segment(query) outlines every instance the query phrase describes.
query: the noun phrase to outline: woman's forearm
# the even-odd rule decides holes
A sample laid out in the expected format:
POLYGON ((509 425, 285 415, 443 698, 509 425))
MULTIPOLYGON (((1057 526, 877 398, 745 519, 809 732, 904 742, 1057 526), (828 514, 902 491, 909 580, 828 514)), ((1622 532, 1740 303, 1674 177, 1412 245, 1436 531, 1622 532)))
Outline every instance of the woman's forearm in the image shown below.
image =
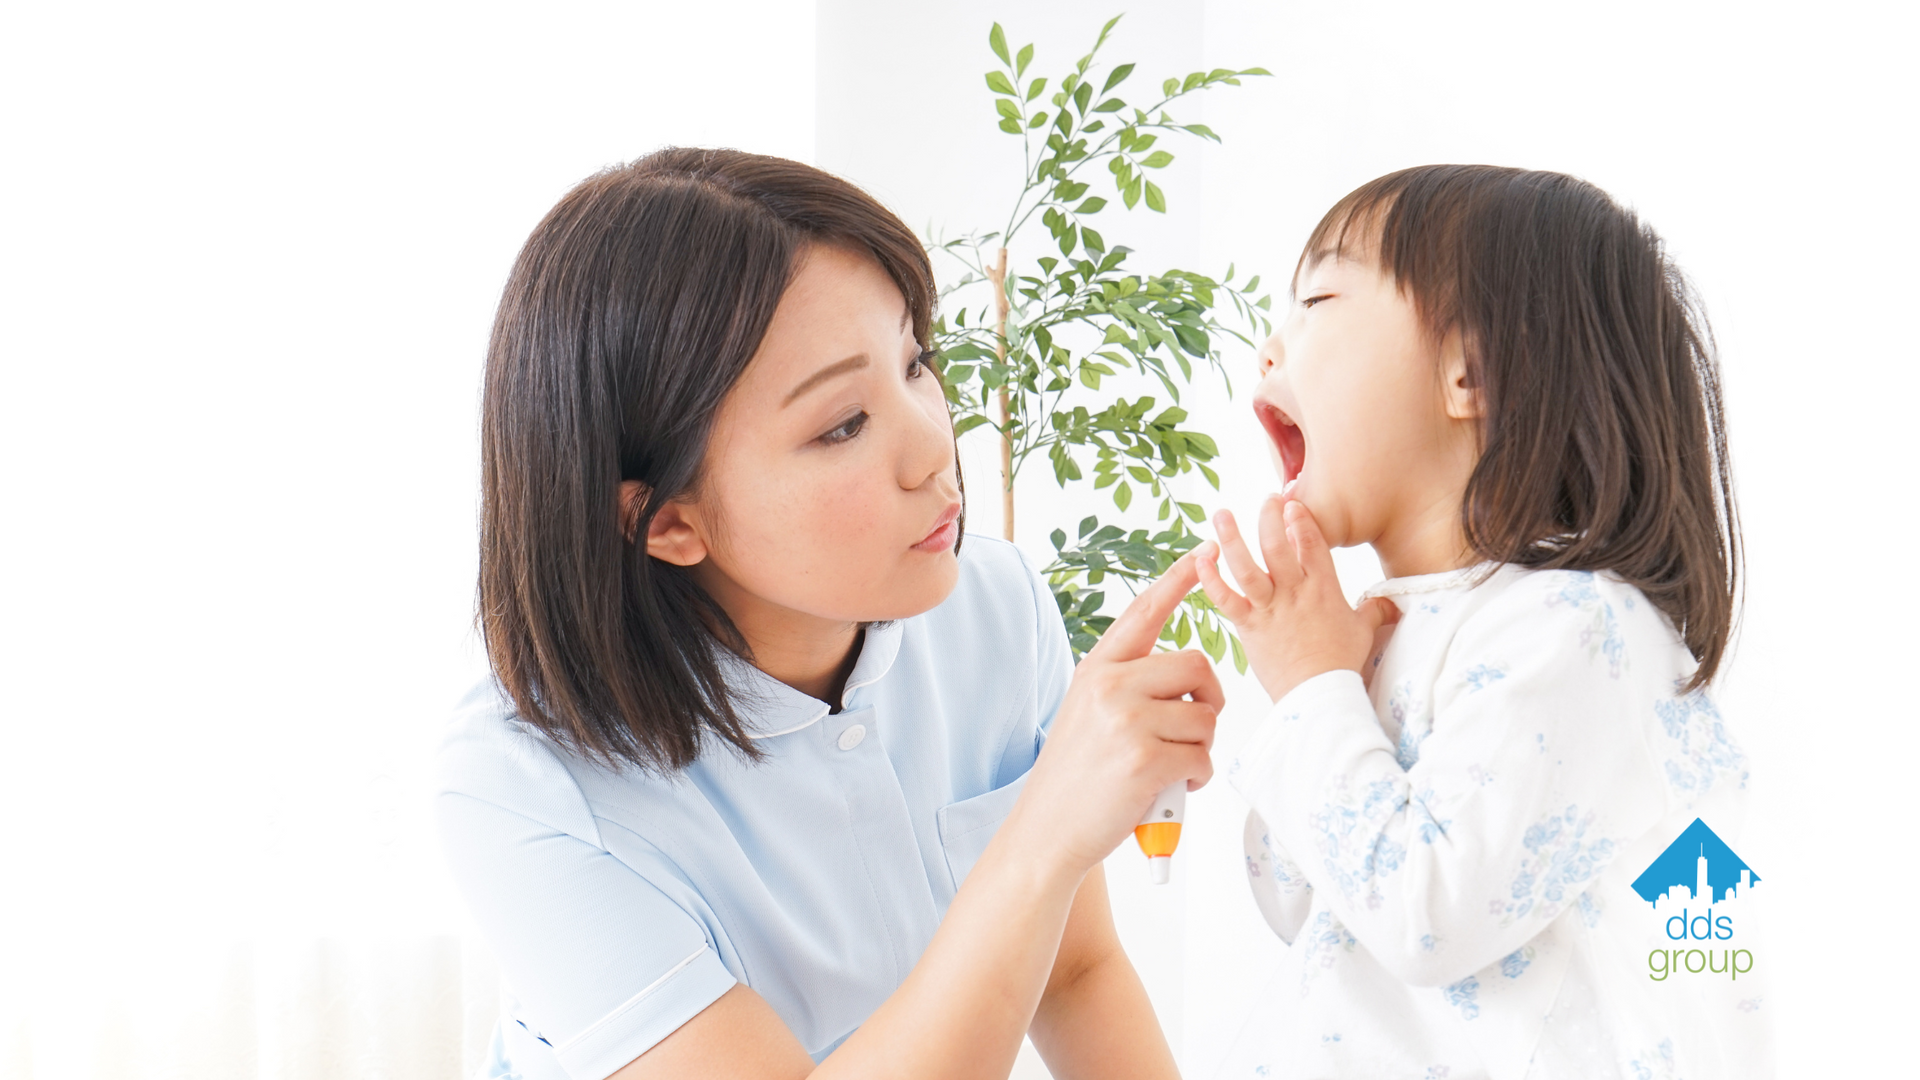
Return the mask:
POLYGON ((1102 868, 1096 866, 1079 889, 1052 978, 1032 1021, 1029 1034, 1057 1080, 1177 1080, 1178 1069, 1143 985, 1119 941, 1113 925, 1102 868))
POLYGON ((971 871, 923 956, 897 991, 812 1074, 821 1079, 909 1076, 931 1080, 1006 1080, 1048 982, 1083 875, 1044 846, 1022 843, 1036 830, 1019 828, 1011 817, 971 871))

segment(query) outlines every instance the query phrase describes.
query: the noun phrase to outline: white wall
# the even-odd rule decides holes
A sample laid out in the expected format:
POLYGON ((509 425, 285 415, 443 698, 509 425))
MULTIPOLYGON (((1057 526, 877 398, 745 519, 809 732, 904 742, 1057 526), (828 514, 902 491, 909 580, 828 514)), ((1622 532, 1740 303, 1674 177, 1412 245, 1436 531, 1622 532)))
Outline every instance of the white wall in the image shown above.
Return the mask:
MULTIPOLYGON (((46 1016, 74 1053, 40 1053, 34 1076, 136 1075, 141 1024, 224 977, 229 956, 207 942, 337 937, 353 957, 300 975, 378 968, 379 939, 411 940, 380 978, 398 986, 457 955, 416 943, 463 928, 426 825, 423 764, 448 702, 478 669, 470 638, 476 382, 492 306, 513 254, 538 215, 582 175, 665 143, 730 144, 817 161, 868 185, 915 223, 989 224, 1017 167, 983 86, 986 24, 997 18, 1057 73, 1117 5, 1062 2, 965 6, 829 0, 694 9, 675 4, 219 6, 16 6, 5 15, 0 203, 0 489, 7 499, 0 816, 0 1075, 19 1074, 21 1033, 46 1016), (202 957, 198 983, 173 978, 180 956, 202 957)), ((1722 694, 1756 760, 1758 815, 1739 845, 1772 890, 1783 1073, 1861 1070, 1891 1051, 1913 948, 1897 921, 1914 873, 1896 853, 1917 715, 1897 676, 1916 641, 1896 588, 1914 518, 1905 409, 1915 390, 1913 149, 1912 25, 1871 4, 1776 12, 1746 4, 1307 4, 1177 0, 1128 14, 1108 52, 1142 63, 1136 81, 1218 65, 1264 64, 1278 77, 1206 95, 1195 112, 1227 140, 1168 169, 1169 216, 1110 223, 1145 265, 1285 273, 1311 221, 1345 190, 1388 169, 1435 160, 1482 160, 1575 171, 1641 208, 1704 292, 1723 351, 1751 569, 1747 630, 1722 694), (1837 908, 1829 884, 1867 866, 1878 909, 1837 908)), ((1205 1072, 1272 951, 1240 883, 1237 798, 1220 785, 1195 796, 1174 887, 1149 889, 1131 850, 1110 867, 1123 932, 1190 1072, 1205 1072)), ((1201 394, 1195 409, 1232 462, 1216 504, 1246 509, 1268 484, 1262 443, 1239 404, 1201 394)), ((1040 555, 1045 529, 1088 508, 1053 496, 1042 474, 1021 501, 1022 539, 1040 555)), ((1258 715, 1258 688, 1238 680, 1220 743, 1228 751, 1258 715)), ((1354 589, 1378 572, 1363 551, 1342 561, 1354 589)), ((997 532, 995 499, 975 498, 974 527, 997 532)), ((994 459, 967 448, 978 494, 994 459)))

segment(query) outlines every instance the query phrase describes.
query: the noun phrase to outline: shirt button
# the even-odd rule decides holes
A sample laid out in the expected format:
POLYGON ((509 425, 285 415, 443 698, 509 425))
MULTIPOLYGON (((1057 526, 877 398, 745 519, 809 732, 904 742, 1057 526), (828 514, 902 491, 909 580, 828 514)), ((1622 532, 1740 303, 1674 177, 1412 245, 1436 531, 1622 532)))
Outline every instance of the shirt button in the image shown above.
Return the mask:
POLYGON ((850 726, 842 732, 837 741, 838 747, 844 751, 851 751, 862 743, 867 732, 863 725, 856 724, 850 726))

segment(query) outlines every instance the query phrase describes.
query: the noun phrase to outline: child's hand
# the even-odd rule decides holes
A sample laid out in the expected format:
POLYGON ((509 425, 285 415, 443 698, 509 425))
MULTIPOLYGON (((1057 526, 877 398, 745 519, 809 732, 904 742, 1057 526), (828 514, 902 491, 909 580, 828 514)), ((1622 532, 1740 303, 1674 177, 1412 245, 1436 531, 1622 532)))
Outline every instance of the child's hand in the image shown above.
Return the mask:
POLYGON ((1386 598, 1373 598, 1355 610, 1346 603, 1327 545, 1310 511, 1302 503, 1273 496, 1261 508, 1261 545, 1268 569, 1263 570, 1255 561, 1229 512, 1221 511, 1212 518, 1220 541, 1203 543, 1197 550, 1199 577, 1210 600, 1235 627, 1246 650, 1251 667, 1272 699, 1277 701, 1302 682, 1330 670, 1346 669, 1361 673, 1374 650, 1377 630, 1398 620, 1399 609, 1386 598), (1222 555, 1245 595, 1235 592, 1222 577, 1216 564, 1222 555))

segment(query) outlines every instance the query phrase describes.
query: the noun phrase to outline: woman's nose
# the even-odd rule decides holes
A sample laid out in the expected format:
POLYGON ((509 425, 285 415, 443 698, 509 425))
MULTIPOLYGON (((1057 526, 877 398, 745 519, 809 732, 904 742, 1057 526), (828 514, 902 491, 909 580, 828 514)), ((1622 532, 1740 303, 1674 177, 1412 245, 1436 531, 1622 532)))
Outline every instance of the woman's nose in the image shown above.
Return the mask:
POLYGON ((919 407, 910 409, 909 415, 916 415, 917 421, 907 425, 906 443, 901 456, 901 486, 907 490, 915 490, 929 482, 954 473, 957 449, 952 424, 942 399, 933 409, 919 403, 919 407))

